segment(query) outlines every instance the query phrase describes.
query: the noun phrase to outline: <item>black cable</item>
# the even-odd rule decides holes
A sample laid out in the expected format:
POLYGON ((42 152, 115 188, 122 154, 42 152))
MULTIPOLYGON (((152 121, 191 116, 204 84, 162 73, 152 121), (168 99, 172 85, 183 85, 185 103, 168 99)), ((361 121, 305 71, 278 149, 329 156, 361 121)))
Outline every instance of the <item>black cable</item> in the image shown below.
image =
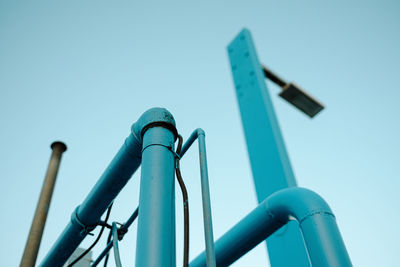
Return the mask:
MULTIPOLYGON (((176 158, 176 176, 182 192, 183 201, 184 215, 184 254, 183 265, 184 267, 188 267, 189 259, 189 211, 188 194, 184 183, 182 177, 180 170, 179 162, 179 158, 177 156, 176 158)), ((176 153, 178 155, 180 154, 182 147, 183 140, 182 136, 178 135, 178 145, 176 153)))
MULTIPOLYGON (((91 246, 87 249, 78 257, 71 263, 66 267, 71 267, 74 265, 86 255, 97 243, 101 237, 103 232, 105 228, 105 225, 102 225, 102 227, 98 235, 98 236, 91 246)), ((108 208, 105 219, 105 223, 107 223, 111 210, 113 203, 111 203, 111 204, 108 208)))
MULTIPOLYGON (((138 206, 133 213, 128 219, 118 230, 118 240, 122 240, 124 236, 128 231, 129 228, 133 223, 138 216, 139 208, 138 206)), ((110 231, 109 236, 107 239, 107 244, 105 249, 101 253, 93 262, 90 266, 93 267, 97 266, 109 253, 112 247, 111 236, 112 238, 112 231, 110 231)), ((106 266, 108 262, 108 256, 107 259, 104 264, 104 266, 106 266)))

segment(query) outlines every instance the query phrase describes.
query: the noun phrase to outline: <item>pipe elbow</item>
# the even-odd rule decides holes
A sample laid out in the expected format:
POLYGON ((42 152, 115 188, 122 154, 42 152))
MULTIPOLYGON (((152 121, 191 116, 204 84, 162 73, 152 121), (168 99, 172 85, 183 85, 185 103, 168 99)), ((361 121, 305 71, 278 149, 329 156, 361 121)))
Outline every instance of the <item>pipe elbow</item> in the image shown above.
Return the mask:
POLYGON ((201 128, 197 128, 195 131, 198 137, 199 136, 201 135, 205 136, 205 131, 201 128))
POLYGON ((276 192, 266 199, 263 203, 266 211, 282 223, 286 223, 290 220, 296 219, 300 224, 306 219, 315 215, 323 215, 334 216, 332 211, 324 199, 316 193, 308 189, 296 187, 291 187, 276 192))
POLYGON ((132 125, 131 130, 133 136, 138 142, 142 143, 142 138, 146 130, 153 127, 158 126, 162 126, 172 131, 176 139, 178 135, 176 128, 175 120, 173 116, 167 109, 163 108, 156 107, 150 109, 143 113, 139 119, 132 125))

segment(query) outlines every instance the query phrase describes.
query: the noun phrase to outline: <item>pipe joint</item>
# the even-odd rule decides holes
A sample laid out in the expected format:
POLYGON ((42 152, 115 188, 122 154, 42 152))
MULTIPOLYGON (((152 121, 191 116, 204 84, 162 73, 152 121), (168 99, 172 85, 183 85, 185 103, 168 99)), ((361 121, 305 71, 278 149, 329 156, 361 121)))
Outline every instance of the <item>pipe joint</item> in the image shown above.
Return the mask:
POLYGON ((142 144, 142 139, 145 132, 149 129, 155 127, 163 127, 169 129, 174 135, 176 141, 178 134, 175 121, 171 113, 167 109, 163 108, 151 108, 142 114, 138 121, 131 126, 131 131, 135 138, 142 144))
POLYGON ((78 226, 80 229, 80 234, 81 236, 85 236, 96 228, 97 224, 93 225, 87 225, 79 219, 78 214, 78 210, 79 212, 80 204, 74 211, 71 216, 71 223, 74 225, 78 226))
MULTIPOLYGON (((271 195, 267 198, 257 207, 218 240, 215 244, 215 253, 218 266, 228 266, 252 249, 279 229, 289 221, 294 219, 299 222, 300 229, 302 233, 305 246, 312 266, 352 266, 351 262, 338 228, 334 215, 326 202, 319 195, 312 191, 307 189, 295 187, 282 189, 271 195)), ((191 267, 207 266, 205 253, 203 252, 190 263, 191 267)))
POLYGON ((278 191, 262 202, 265 207, 267 212, 271 214, 281 222, 285 223, 294 218, 301 224, 306 219, 313 216, 322 214, 332 216, 334 217, 333 213, 328 205, 323 198, 316 193, 308 189, 296 187, 289 188, 278 191))
POLYGON ((180 157, 184 157, 183 156, 194 142, 200 136, 201 136, 205 137, 205 133, 203 129, 200 128, 196 128, 198 129, 194 130, 182 148, 180 155, 180 157))
POLYGON ((174 154, 174 156, 179 158, 179 154, 178 156, 177 154, 174 150, 172 146, 173 145, 167 145, 160 143, 152 143, 145 145, 142 150, 142 154, 148 147, 154 146, 158 146, 166 148, 168 150, 174 154))

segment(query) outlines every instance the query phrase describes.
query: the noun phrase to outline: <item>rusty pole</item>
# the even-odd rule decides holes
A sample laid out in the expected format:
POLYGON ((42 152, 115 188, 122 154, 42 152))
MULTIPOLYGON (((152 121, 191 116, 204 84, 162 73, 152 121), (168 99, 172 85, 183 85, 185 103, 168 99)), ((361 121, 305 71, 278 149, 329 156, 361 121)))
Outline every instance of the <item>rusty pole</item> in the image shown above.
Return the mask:
POLYGON ((49 208, 59 167, 62 154, 67 148, 65 144, 61 142, 57 141, 51 144, 52 152, 47 171, 43 184, 39 199, 34 216, 28 238, 21 261, 20 267, 33 267, 35 264, 47 216, 49 208))

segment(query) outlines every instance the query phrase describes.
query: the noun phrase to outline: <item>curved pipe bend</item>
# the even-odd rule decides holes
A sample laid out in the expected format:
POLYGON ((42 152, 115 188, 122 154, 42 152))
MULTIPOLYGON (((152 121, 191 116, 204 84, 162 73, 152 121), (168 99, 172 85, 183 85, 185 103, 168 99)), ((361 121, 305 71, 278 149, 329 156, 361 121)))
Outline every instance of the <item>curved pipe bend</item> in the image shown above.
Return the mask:
POLYGON ((143 142, 142 138, 146 130, 152 125, 157 124, 159 127, 161 123, 162 124, 169 129, 174 133, 175 139, 177 138, 177 133, 175 120, 173 116, 167 109, 163 108, 156 107, 150 109, 143 113, 137 121, 132 125, 131 130, 133 136, 139 143, 143 142))
POLYGON ((259 204, 264 206, 267 213, 269 213, 285 225, 290 220, 296 219, 300 225, 304 221, 310 216, 319 215, 325 215, 335 217, 329 206, 323 198, 316 193, 308 189, 297 187, 291 187, 276 192, 259 204))
POLYGON ((197 130, 194 130, 182 148, 181 152, 179 156, 182 157, 184 157, 183 156, 194 142, 200 135, 203 135, 205 138, 205 133, 203 129, 199 128, 195 129, 197 130))
MULTIPOLYGON (((352 266, 351 262, 337 226, 335 218, 329 206, 319 195, 312 191, 307 189, 296 187, 292 187, 278 191, 267 198, 245 217, 220 238, 215 242, 215 251, 217 266, 228 266, 244 255, 284 225, 289 221, 294 219, 298 221, 309 257, 310 262, 312 266, 352 266)), ((190 267, 195 267, 206 266, 205 253, 203 252, 190 263, 190 267)), ((285 255, 283 251, 281 256, 285 255)))
POLYGON ((309 257, 312 266, 352 266, 350 258, 348 254, 337 225, 335 216, 328 205, 325 200, 316 193, 308 189, 296 187, 286 188, 273 194, 262 202, 267 212, 270 212, 278 220, 286 223, 294 217, 299 224, 304 240, 309 257))

